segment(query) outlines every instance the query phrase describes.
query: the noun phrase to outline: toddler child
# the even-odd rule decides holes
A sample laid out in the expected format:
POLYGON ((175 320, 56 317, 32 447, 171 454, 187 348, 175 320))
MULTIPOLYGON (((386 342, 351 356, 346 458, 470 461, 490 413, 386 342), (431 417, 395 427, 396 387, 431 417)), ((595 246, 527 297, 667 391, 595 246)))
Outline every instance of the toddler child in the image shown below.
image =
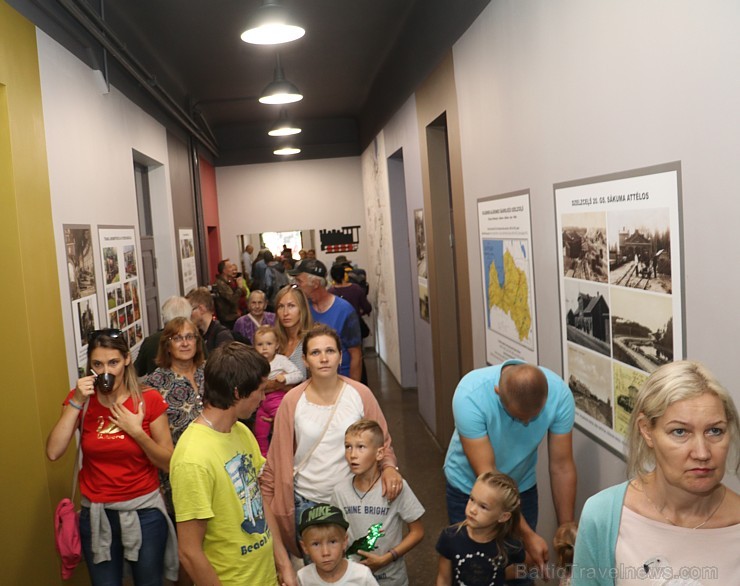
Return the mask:
POLYGON ((574 558, 574 549, 577 531, 577 524, 574 522, 568 522, 561 525, 556 532, 553 541, 553 546, 558 559, 558 575, 560 579, 559 586, 570 586, 571 582, 573 560, 574 558))
POLYGON ((361 419, 348 427, 345 434, 345 456, 353 476, 338 483, 334 490, 332 502, 343 511, 349 523, 350 548, 347 556, 369 567, 381 586, 405 586, 409 584, 405 564, 402 557, 422 540, 424 533, 421 517, 425 510, 404 480, 403 489, 391 504, 383 497, 380 464, 384 456, 384 433, 376 421, 361 419), (408 525, 408 535, 403 536, 404 523, 408 525))
POLYGON ((280 404, 287 391, 286 385, 294 385, 303 381, 303 376, 299 369, 285 356, 278 353, 279 347, 275 330, 270 326, 261 326, 255 331, 253 339, 255 349, 265 358, 269 361, 271 370, 265 390, 265 398, 257 409, 254 426, 254 433, 263 456, 267 455, 273 420, 280 404))
POLYGON ((515 532, 519 525, 521 515, 519 493, 515 482, 504 473, 486 472, 478 477, 472 489, 465 511, 466 520, 443 530, 436 545, 437 550, 440 555, 436 586, 466 585, 471 586, 503 586, 505 578, 505 570, 507 566, 524 562, 525 552, 516 539, 515 532))
POLYGON ((338 508, 331 505, 318 504, 302 512, 299 524, 300 543, 303 550, 310 559, 312 563, 300 569, 297 574, 299 586, 321 586, 338 583, 344 586, 378 586, 369 568, 355 562, 346 559, 344 555, 348 540, 347 533, 348 523, 338 508))

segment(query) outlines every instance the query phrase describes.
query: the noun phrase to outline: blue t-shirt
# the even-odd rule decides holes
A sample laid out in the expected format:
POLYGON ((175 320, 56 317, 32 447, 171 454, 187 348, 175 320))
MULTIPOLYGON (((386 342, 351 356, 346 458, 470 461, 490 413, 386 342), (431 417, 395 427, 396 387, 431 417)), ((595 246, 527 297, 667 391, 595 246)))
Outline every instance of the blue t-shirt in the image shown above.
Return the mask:
POLYGON ((321 314, 311 304, 311 313, 314 321, 331 327, 338 333, 341 343, 342 360, 339 369, 339 375, 350 376, 350 355, 348 349, 361 346, 362 340, 358 316, 351 304, 336 295, 332 306, 321 314))
POLYGON ((494 387, 498 386, 502 368, 507 365, 524 363, 518 360, 511 360, 502 364, 475 370, 464 376, 458 384, 453 399, 453 410, 455 429, 445 458, 444 469, 447 480, 451 485, 466 494, 471 492, 476 476, 463 450, 459 435, 468 439, 489 438, 494 452, 497 470, 511 476, 516 482, 521 492, 532 488, 536 483, 537 448, 548 432, 554 434, 566 434, 572 430, 575 414, 575 403, 571 391, 558 375, 546 368, 539 367, 546 376, 548 387, 548 396, 542 411, 527 426, 511 417, 503 407, 494 387))

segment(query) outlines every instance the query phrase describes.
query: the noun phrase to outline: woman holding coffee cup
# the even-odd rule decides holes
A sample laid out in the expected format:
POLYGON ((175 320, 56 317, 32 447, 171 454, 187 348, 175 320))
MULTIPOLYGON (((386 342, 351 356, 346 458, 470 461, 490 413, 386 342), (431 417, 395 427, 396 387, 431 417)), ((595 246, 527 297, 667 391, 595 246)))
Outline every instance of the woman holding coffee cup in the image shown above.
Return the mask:
POLYGON ((167 404, 157 390, 140 388, 124 334, 120 330, 108 329, 94 331, 89 337, 87 369, 90 374, 79 379, 64 401, 62 414, 47 439, 47 454, 51 461, 59 459, 71 444, 75 431, 80 430, 83 461, 79 474, 82 509, 80 516, 80 532, 83 551, 93 586, 122 582, 124 558, 130 562, 135 586, 161 586, 165 570, 167 579, 177 579, 177 553, 173 527, 167 515, 159 487, 158 468, 167 472, 173 448, 166 411, 167 404))

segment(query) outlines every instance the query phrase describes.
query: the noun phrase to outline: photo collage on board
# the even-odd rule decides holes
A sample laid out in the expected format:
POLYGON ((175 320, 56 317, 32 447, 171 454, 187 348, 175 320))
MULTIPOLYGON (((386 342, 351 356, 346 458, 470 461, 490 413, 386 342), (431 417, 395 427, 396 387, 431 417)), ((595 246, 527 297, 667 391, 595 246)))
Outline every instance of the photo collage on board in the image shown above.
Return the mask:
POLYGON ((136 252, 133 230, 123 229, 100 229, 101 248, 104 271, 108 327, 121 330, 130 349, 140 343, 144 338, 141 304, 141 294, 136 252))
POLYGON ((79 376, 83 376, 87 362, 87 345, 89 335, 99 327, 95 269, 94 264, 92 235, 90 226, 72 225, 64 225, 63 229, 64 233, 67 270, 71 304, 74 336, 79 376))
POLYGON ((574 395, 577 409, 623 437, 626 433, 636 394, 648 375, 661 365, 673 360, 673 293, 670 219, 668 206, 649 209, 618 209, 603 211, 564 213, 561 218, 564 319, 563 329, 567 342, 567 383, 574 395))

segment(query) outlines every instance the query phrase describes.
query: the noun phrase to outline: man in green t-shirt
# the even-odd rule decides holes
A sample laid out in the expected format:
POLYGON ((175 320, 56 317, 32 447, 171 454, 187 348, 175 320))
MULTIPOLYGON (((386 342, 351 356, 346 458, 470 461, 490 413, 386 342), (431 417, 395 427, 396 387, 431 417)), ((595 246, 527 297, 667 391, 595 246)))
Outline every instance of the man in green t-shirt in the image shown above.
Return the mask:
POLYGON ((249 418, 264 397, 263 385, 270 371, 269 363, 252 348, 236 342, 217 348, 210 356, 205 368, 204 408, 202 414, 185 431, 178 442, 170 464, 170 473, 178 534, 180 559, 183 567, 197 584, 221 584, 225 586, 272 585, 280 583, 290 586, 297 585, 296 576, 278 532, 270 529, 276 525, 272 513, 263 501, 257 478, 265 461, 250 430, 237 420, 249 418))

